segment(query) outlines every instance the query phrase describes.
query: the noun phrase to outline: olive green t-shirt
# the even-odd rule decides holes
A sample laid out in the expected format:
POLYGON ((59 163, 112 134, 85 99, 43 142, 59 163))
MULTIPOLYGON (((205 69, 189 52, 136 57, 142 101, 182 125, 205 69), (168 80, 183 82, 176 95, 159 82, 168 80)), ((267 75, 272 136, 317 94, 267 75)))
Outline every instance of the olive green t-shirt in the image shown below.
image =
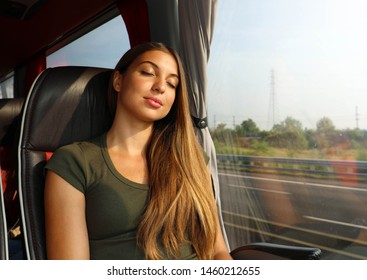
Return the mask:
MULTIPOLYGON (((78 142, 63 147, 57 150, 47 164, 45 168, 53 171, 85 195, 86 203, 86 218, 88 230, 90 250, 90 259, 105 259, 109 260, 116 259, 144 259, 144 252, 136 245, 136 233, 138 224, 147 204, 149 193, 149 185, 139 184, 131 181, 121 175, 114 166, 109 156, 106 146, 106 134, 90 141, 78 142)), ((192 259, 197 257, 190 243, 181 245, 181 259, 192 259)))

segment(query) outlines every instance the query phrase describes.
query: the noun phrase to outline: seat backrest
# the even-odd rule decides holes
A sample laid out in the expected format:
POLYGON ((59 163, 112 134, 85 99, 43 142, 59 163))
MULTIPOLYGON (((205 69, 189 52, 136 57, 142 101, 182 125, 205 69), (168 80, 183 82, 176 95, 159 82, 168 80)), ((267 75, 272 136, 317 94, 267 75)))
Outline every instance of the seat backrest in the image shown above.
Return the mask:
POLYGON ((15 98, 13 99, 0 99, 0 176, 1 192, 0 215, 0 259, 6 259, 9 257, 8 250, 8 229, 14 226, 19 218, 19 203, 17 193, 18 186, 17 179, 17 146, 19 138, 19 118, 24 99, 22 98, 15 98))
POLYGON ((77 141, 89 139, 101 134, 109 128, 112 122, 112 118, 107 106, 107 91, 112 70, 108 69, 85 67, 71 67, 64 67, 50 68, 41 73, 34 83, 27 98, 22 115, 19 149, 19 192, 26 254, 28 259, 46 259, 44 223, 44 166, 51 153, 61 146, 77 141))

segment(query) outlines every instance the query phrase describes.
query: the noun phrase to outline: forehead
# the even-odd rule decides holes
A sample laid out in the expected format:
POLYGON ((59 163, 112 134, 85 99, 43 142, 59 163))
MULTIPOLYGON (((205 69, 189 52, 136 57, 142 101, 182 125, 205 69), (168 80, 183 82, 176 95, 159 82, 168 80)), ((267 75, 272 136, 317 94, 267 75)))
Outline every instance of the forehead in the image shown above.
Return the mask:
POLYGON ((138 65, 146 62, 148 63, 152 63, 161 69, 164 69, 173 73, 174 74, 178 74, 178 66, 175 58, 171 53, 158 50, 151 50, 153 51, 148 51, 143 53, 136 58, 133 64, 137 64, 138 65))

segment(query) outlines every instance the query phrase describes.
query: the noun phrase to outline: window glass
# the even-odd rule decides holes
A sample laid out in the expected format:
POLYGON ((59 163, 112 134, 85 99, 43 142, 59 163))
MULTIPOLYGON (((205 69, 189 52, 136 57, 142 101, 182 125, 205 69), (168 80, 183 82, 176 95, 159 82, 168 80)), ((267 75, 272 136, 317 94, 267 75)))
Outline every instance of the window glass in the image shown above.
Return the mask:
POLYGON ((82 66, 90 66, 110 68, 114 68, 114 67, 120 58, 130 47, 127 31, 122 18, 118 16, 69 44, 57 51, 47 57, 47 67, 51 67, 71 65, 82 66))
POLYGON ((1 82, 0 83, 0 97, 1 99, 6 98, 13 98, 14 96, 14 77, 12 76, 8 78, 1 82))
POLYGON ((367 2, 363 0, 263 0, 259 1, 243 0, 218 1, 216 22, 209 63, 208 108, 209 127, 216 147, 222 200, 222 210, 228 237, 232 249, 248 243, 261 241, 321 248, 325 259, 367 259, 367 134, 367 40, 364 29, 367 24, 367 2))

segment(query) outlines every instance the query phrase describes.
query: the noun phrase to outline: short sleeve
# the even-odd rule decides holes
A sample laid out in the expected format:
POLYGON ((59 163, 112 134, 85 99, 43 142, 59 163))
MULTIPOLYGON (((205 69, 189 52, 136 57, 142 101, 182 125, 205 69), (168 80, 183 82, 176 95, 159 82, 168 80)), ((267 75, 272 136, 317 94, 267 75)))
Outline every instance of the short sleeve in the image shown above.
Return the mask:
POLYGON ((45 167, 46 170, 50 170, 54 172, 74 187, 83 193, 85 193, 86 179, 84 165, 85 167, 85 162, 83 152, 79 144, 72 144, 60 148, 57 150, 55 152, 47 163, 45 167))

